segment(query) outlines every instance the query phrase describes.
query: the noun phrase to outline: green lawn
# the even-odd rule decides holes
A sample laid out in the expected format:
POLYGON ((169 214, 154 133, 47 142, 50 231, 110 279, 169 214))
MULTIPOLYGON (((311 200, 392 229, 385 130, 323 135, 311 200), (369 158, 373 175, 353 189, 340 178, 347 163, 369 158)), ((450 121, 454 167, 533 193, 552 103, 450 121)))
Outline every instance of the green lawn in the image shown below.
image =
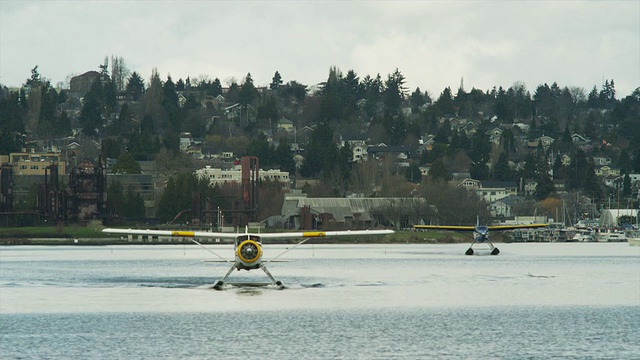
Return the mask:
POLYGON ((90 238, 105 237, 105 234, 96 229, 88 227, 72 226, 59 226, 55 227, 45 226, 40 227, 0 227, 0 238, 28 238, 32 237, 39 238, 56 238, 60 237, 79 238, 90 238))

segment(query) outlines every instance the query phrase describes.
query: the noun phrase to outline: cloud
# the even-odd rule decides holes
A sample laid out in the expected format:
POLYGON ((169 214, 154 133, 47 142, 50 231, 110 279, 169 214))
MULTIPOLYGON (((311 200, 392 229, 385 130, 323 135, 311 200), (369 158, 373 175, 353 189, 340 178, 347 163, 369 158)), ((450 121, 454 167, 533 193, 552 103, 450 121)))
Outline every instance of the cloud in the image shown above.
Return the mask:
POLYGON ((267 85, 277 70, 285 82, 293 80, 309 85, 327 80, 330 66, 336 66, 344 72, 352 69, 361 77, 380 73, 384 79, 398 67, 411 90, 419 87, 437 96, 447 86, 456 89, 463 76, 466 90, 474 87, 486 90, 494 86, 510 87, 515 81, 523 81, 532 93, 538 85, 556 81, 561 86, 600 87, 605 79, 615 79, 619 97, 628 94, 640 84, 640 2, 624 1, 503 2, 499 1, 379 1, 335 2, 246 1, 238 2, 169 1, 155 2, 101 1, 93 2, 33 1, 27 2, 3 0, 0 4, 0 83, 18 87, 30 74, 30 69, 39 64, 40 74, 55 83, 71 75, 97 69, 106 56, 116 55, 124 58, 129 68, 148 78, 155 67, 164 79, 170 73, 174 79, 205 75, 212 78, 241 80, 249 71, 257 85, 267 85))

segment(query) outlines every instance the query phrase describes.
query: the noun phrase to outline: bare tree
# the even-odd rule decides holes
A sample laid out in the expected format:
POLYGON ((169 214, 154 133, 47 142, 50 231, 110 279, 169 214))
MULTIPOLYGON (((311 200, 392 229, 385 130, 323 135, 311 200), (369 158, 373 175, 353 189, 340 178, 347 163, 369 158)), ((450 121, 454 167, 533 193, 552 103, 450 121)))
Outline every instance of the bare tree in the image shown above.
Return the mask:
POLYGON ((112 78, 116 91, 119 92, 124 91, 126 85, 126 81, 130 74, 130 72, 126 65, 125 61, 122 57, 114 56, 112 54, 111 60, 112 66, 111 72, 112 78))

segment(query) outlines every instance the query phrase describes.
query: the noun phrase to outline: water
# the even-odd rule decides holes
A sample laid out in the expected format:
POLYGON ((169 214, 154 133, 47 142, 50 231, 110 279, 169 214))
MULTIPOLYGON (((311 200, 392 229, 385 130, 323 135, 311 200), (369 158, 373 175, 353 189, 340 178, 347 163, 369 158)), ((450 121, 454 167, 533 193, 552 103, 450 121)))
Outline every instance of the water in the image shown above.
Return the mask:
MULTIPOLYGON (((231 287, 223 291, 210 290, 210 285, 228 270, 228 264, 202 261, 218 258, 194 246, 0 247, 0 359, 196 359, 213 358, 238 359, 414 359, 418 358, 459 359, 542 359, 553 358, 598 359, 640 359, 640 248, 621 243, 556 244, 500 244, 500 256, 465 256, 466 245, 304 245, 282 256, 289 261, 269 264, 272 274, 287 285, 286 289, 231 287)), ((233 273, 229 280, 267 281, 260 270, 233 273)), ((286 245, 265 245, 265 259, 286 249, 286 245)), ((229 246, 217 245, 208 247, 224 257, 233 257, 229 246)))

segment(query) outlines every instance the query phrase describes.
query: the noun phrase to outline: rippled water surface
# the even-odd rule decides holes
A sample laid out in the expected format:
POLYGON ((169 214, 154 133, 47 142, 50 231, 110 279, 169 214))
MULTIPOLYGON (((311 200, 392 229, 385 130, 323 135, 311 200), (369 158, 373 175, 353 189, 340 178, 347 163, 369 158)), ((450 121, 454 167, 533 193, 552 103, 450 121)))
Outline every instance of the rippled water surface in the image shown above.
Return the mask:
MULTIPOLYGON (((230 287, 220 292, 209 287, 228 270, 229 264, 203 261, 218 258, 194 246, 0 247, 0 359, 181 359, 220 358, 317 359, 514 358, 639 359, 640 351, 640 248, 623 243, 565 244, 500 244, 500 256, 465 256, 466 245, 308 245, 294 249, 281 258, 288 261, 269 264, 270 272, 287 286, 283 291, 267 287, 230 287)), ((263 272, 233 272, 230 281, 266 282, 263 272)), ((265 245, 265 259, 286 251, 287 245, 265 245)), ((222 244, 208 247, 223 257, 232 257, 232 249, 222 244)))

